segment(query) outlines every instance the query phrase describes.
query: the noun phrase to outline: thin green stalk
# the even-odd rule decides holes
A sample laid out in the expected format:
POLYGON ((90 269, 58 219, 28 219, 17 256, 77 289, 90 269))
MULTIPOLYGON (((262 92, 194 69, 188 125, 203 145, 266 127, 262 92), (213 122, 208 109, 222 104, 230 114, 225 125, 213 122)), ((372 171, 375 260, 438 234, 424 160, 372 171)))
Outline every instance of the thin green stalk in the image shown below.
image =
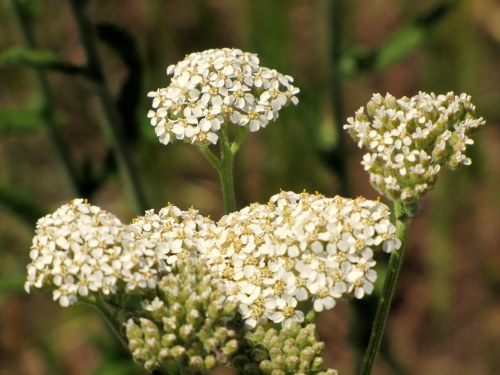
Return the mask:
POLYGON ((110 143, 117 161, 121 176, 138 212, 144 212, 148 207, 139 176, 132 162, 131 154, 127 149, 122 133, 123 129, 121 116, 119 112, 115 101, 107 84, 93 35, 92 26, 84 11, 85 3, 80 0, 69 0, 76 22, 79 35, 87 60, 86 67, 96 86, 99 99, 103 107, 107 120, 103 123, 104 131, 109 138, 110 143))
POLYGON ((332 80, 331 84, 332 90, 332 106, 336 128, 336 141, 328 155, 330 165, 335 171, 339 180, 339 188, 341 195, 348 196, 350 192, 347 167, 347 151, 345 147, 345 133, 342 127, 345 121, 344 112, 344 107, 343 78, 340 63, 342 56, 342 40, 343 28, 345 16, 343 0, 336 0, 331 3, 332 36, 331 40, 332 62, 332 80))
MULTIPOLYGON (((46 75, 41 67, 34 67, 35 78, 42 102, 41 109, 41 114, 46 125, 50 139, 63 164, 66 173, 69 178, 73 189, 80 194, 82 191, 74 161, 72 160, 70 152, 65 141, 54 120, 53 97, 46 75)), ((36 44, 34 34, 30 24, 30 20, 25 10, 19 0, 11 0, 12 8, 21 32, 24 44, 30 48, 36 48, 36 44)))
POLYGON ((246 136, 248 133, 248 128, 241 128, 234 142, 230 143, 227 131, 227 125, 224 124, 221 129, 219 141, 220 149, 220 159, 209 150, 208 146, 197 147, 199 150, 217 171, 219 176, 223 198, 224 205, 226 214, 236 211, 233 170, 234 158, 246 136))
POLYGON ((223 125, 221 132, 221 158, 222 168, 219 174, 225 209, 226 213, 230 213, 236 210, 234 187, 233 166, 235 153, 231 149, 228 138, 227 131, 227 126, 223 125))
POLYGON ((89 303, 96 307, 97 310, 101 313, 108 325, 125 349, 129 350, 127 341, 122 332, 120 328, 120 325, 116 318, 116 314, 112 313, 103 299, 99 294, 93 301, 89 301, 89 303))
POLYGON ((399 273, 403 262, 408 233, 412 218, 416 210, 414 205, 405 204, 399 201, 394 201, 394 216, 396 228, 396 235, 401 241, 401 245, 399 249, 392 252, 389 263, 388 269, 381 296, 377 309, 367 350, 364 357, 363 363, 361 368, 360 375, 370 375, 382 340, 391 304, 394 294, 399 273))

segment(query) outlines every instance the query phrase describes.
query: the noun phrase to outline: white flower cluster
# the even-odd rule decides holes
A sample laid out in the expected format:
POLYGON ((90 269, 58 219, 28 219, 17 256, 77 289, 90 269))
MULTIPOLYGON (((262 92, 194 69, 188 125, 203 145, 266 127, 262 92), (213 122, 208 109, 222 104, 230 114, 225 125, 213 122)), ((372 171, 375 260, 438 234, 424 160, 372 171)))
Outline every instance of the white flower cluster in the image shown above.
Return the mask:
POLYGON ((209 265, 226 280, 229 298, 237 302, 246 324, 250 328, 269 320, 286 326, 295 321, 303 321, 304 313, 299 305, 301 301, 312 300, 315 311, 333 308, 336 300, 348 294, 361 298, 372 291, 376 275, 372 268, 375 264, 373 252, 382 248, 389 252, 400 246, 400 241, 394 236, 395 228, 389 221, 389 210, 384 204, 362 198, 352 200, 339 197, 332 198, 304 193, 283 192, 272 197, 267 205, 255 204, 223 217, 219 222, 210 245, 202 255, 209 265))
POLYGON ((339 197, 332 198, 304 193, 283 192, 272 197, 268 204, 254 204, 224 217, 217 223, 198 214, 196 210, 183 211, 170 204, 157 214, 150 210, 143 216, 134 219, 130 225, 124 225, 113 215, 78 198, 39 220, 30 255, 32 260, 28 267, 28 276, 25 286, 28 293, 32 287, 52 290, 54 298, 63 306, 71 305, 81 297, 85 298, 93 294, 111 295, 120 291, 127 293, 143 289, 156 289, 161 279, 181 262, 196 257, 221 278, 225 284, 229 301, 236 303, 249 328, 269 320, 286 325, 305 319, 302 301, 309 300, 316 311, 333 308, 337 299, 350 294, 359 299, 372 291, 375 278, 373 252, 380 249, 389 252, 401 245, 394 235, 395 229, 389 220, 389 210, 384 204, 362 198, 352 200, 339 197))
POLYGON ((122 287, 127 293, 138 289, 155 288, 162 273, 170 270, 172 264, 180 258, 185 259, 196 247, 197 236, 203 233, 203 227, 212 222, 203 218, 194 210, 184 212, 171 205, 166 207, 157 215, 152 211, 148 211, 144 217, 136 218, 130 226, 125 225, 113 215, 80 199, 76 199, 37 221, 37 227, 30 253, 31 261, 27 268, 28 277, 25 286, 26 291, 45 288, 53 291, 53 298, 63 306, 74 304, 78 299, 96 293, 107 295, 116 293, 122 287))
POLYGON ((38 220, 36 227, 36 232, 30 254, 32 262, 28 266, 28 276, 24 288, 29 292, 32 287, 37 288, 47 287, 53 290, 53 298, 63 306, 67 306, 75 303, 79 296, 87 296, 91 293, 99 291, 105 294, 115 293, 117 284, 125 272, 130 277, 130 270, 135 267, 128 251, 131 238, 118 218, 111 214, 87 203, 81 199, 77 199, 59 208, 53 213, 38 220))
POLYGON ((187 211, 183 211, 171 204, 161 209, 158 214, 154 214, 154 210, 147 211, 145 215, 134 218, 128 227, 134 234, 134 238, 137 246, 143 249, 148 249, 151 256, 158 260, 157 263, 160 272, 169 271, 172 265, 177 264, 179 260, 183 261, 197 254, 200 248, 204 247, 206 233, 216 224, 213 221, 200 215, 197 210, 192 208, 187 211))
POLYGON ((264 127, 270 122, 277 119, 279 110, 290 103, 297 104, 298 100, 295 96, 300 90, 292 85, 292 77, 283 75, 274 70, 259 66, 259 60, 256 54, 246 53, 238 49, 222 48, 189 54, 184 60, 167 68, 167 75, 173 75, 170 85, 148 94, 153 100, 153 109, 148 114, 160 142, 166 145, 176 139, 203 145, 217 143, 219 130, 224 123, 231 123, 249 128, 252 133, 264 127))
POLYGON ((397 99, 388 93, 384 98, 379 94, 375 94, 365 108, 361 107, 353 116, 347 119, 348 124, 344 125, 358 145, 370 151, 364 155, 362 165, 370 174, 370 182, 380 193, 392 199, 410 202, 419 198, 432 188, 442 167, 446 166, 453 169, 461 165, 468 165, 472 162, 464 153, 468 145, 474 144, 469 135, 486 123, 483 119, 474 117, 475 108, 467 94, 456 96, 451 92, 445 95, 434 95, 421 92, 414 97, 397 99))

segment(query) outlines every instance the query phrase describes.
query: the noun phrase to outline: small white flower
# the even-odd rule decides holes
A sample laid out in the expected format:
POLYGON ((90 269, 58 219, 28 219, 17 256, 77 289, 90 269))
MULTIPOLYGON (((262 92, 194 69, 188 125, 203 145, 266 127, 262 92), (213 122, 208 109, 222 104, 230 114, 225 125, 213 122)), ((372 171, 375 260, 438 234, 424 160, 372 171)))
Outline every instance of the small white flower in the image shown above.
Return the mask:
POLYGON ((218 139, 217 132, 224 123, 231 123, 241 126, 248 126, 251 131, 256 131, 278 118, 278 111, 285 105, 298 103, 297 95, 300 90, 292 85, 293 79, 268 68, 260 67, 257 55, 243 52, 237 49, 213 49, 191 54, 184 60, 167 68, 167 75, 173 76, 169 87, 156 90, 147 95, 153 99, 152 108, 147 114, 161 143, 168 144, 176 139, 198 144, 215 144, 218 139))
POLYGON ((475 109, 470 100, 470 96, 463 94, 456 96, 451 92, 445 95, 436 95, 421 92, 414 97, 397 99, 388 93, 385 97, 375 93, 366 106, 355 112, 355 116, 347 119, 345 127, 360 147, 367 148, 369 152, 365 154, 361 163, 370 174, 370 182, 379 192, 393 199, 411 202, 419 198, 432 188, 436 181, 439 169, 444 166, 454 169, 461 165, 469 165, 472 161, 464 155, 467 145, 473 144, 470 134, 485 124, 483 119, 474 117, 475 109))
POLYGON ((375 278, 373 252, 384 248, 390 252, 398 244, 394 237, 395 229, 389 220, 389 209, 382 203, 360 198, 353 200, 337 197, 332 198, 304 193, 283 192, 272 197, 266 205, 254 204, 222 218, 214 229, 215 246, 207 246, 200 255, 213 271, 218 273, 225 281, 230 299, 238 303, 247 327, 253 327, 267 320, 287 326, 294 321, 302 321, 305 317, 298 301, 311 300, 315 311, 332 308, 336 300, 350 294, 360 296, 371 292, 375 278))

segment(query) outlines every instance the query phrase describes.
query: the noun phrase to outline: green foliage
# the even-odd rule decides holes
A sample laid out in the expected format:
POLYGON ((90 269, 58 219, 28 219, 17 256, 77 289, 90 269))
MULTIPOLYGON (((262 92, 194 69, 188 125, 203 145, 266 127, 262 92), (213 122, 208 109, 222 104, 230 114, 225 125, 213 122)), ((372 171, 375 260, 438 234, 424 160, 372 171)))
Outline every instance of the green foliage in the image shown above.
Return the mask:
POLYGON ((44 126, 44 120, 41 115, 39 110, 35 109, 0 109, 0 137, 14 133, 23 132, 35 132, 41 130, 44 126))
POLYGON ((0 55, 0 64, 8 66, 25 65, 37 68, 46 68, 70 74, 83 74, 86 72, 83 68, 64 61, 52 52, 47 50, 17 46, 8 49, 0 55))
POLYGON ((420 46, 431 31, 433 26, 439 23, 448 13, 454 9, 458 2, 454 0, 438 4, 429 11, 420 16, 408 21, 386 38, 379 48, 370 52, 360 46, 355 46, 343 54, 340 61, 340 70, 343 76, 350 78, 364 72, 378 72, 386 70, 399 61, 406 57, 420 46))

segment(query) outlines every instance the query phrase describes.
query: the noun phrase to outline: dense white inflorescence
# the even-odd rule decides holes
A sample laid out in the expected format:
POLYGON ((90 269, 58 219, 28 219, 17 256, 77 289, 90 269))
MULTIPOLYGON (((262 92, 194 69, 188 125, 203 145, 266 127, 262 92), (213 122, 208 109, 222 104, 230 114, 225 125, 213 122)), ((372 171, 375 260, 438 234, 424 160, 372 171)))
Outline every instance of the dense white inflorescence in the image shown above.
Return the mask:
POLYGON ((256 54, 243 52, 238 49, 222 48, 224 49, 212 49, 198 53, 192 53, 180 62, 167 68, 167 75, 172 75, 171 84, 166 88, 161 88, 147 95, 153 98, 153 110, 149 111, 148 116, 161 143, 165 145, 177 140, 204 145, 217 143, 219 130, 223 124, 230 123, 243 127, 247 127, 253 132, 265 127, 268 123, 277 119, 279 110, 290 103, 298 104, 296 95, 300 90, 292 85, 293 81, 292 77, 280 74, 275 70, 259 66, 259 59, 256 54))
POLYGON ((464 154, 468 145, 474 144, 470 134, 486 123, 482 118, 475 119, 475 108, 467 94, 456 96, 451 92, 445 95, 436 95, 421 92, 414 97, 397 99, 389 94, 384 97, 376 93, 365 107, 361 107, 344 125, 358 145, 370 151, 364 155, 362 165, 370 174, 370 182, 380 193, 392 199, 410 202, 419 198, 432 188, 442 167, 456 168, 461 165, 471 165, 471 160, 464 154))
POLYGON ((268 321, 288 325, 294 321, 303 321, 304 314, 299 303, 308 300, 312 302, 315 311, 333 308, 336 300, 351 293, 358 299, 372 292, 375 279, 373 252, 382 249, 389 252, 400 246, 400 241, 394 236, 395 228, 389 221, 389 210, 383 203, 360 198, 353 200, 340 197, 331 198, 304 193, 283 192, 272 197, 268 204, 253 204, 237 212, 227 215, 220 220, 212 239, 202 255, 213 270, 217 271, 226 281, 228 297, 238 303, 240 312, 250 328, 268 321))
POLYGON ((91 205, 82 199, 76 199, 39 220, 30 254, 32 262, 28 266, 28 277, 24 287, 28 292, 33 288, 45 288, 53 291, 53 296, 63 307, 73 304, 81 297, 87 297, 93 293, 114 294, 120 287, 126 292, 133 292, 140 289, 152 289, 156 287, 159 279, 163 273, 170 271, 172 265, 187 258, 196 252, 197 243, 203 234, 203 228, 215 224, 210 220, 202 217, 196 210, 182 211, 175 206, 169 205, 156 214, 152 210, 147 212, 145 216, 135 218, 129 226, 122 224, 118 218, 96 206, 91 205))
POLYGON ((207 232, 216 225, 214 222, 208 218, 204 217, 196 210, 192 208, 187 211, 183 211, 173 205, 170 204, 161 209, 157 215, 153 210, 147 211, 145 215, 134 218, 128 228, 133 232, 136 243, 142 247, 149 250, 159 260, 157 265, 161 267, 160 271, 170 271, 170 267, 175 264, 180 260, 184 261, 192 256, 196 256, 200 249, 204 248, 205 238, 207 232))
POLYGON ((61 207, 53 213, 39 219, 36 226, 36 234, 33 239, 30 255, 32 261, 28 266, 28 276, 24 287, 28 292, 33 288, 47 288, 53 290, 53 298, 63 306, 67 306, 76 302, 80 296, 85 297, 97 292, 105 294, 115 293, 119 284, 135 278, 144 278, 140 270, 141 255, 135 253, 132 236, 118 218, 96 206, 92 206, 82 199, 76 199, 61 207))
POLYGON ((401 245, 394 235, 395 229, 389 220, 389 210, 383 203, 360 198, 353 200, 339 197, 329 198, 316 194, 283 192, 272 197, 266 205, 254 204, 224 217, 217 223, 202 216, 194 208, 184 212, 170 204, 157 214, 150 210, 143 216, 135 218, 129 226, 124 225, 114 216, 80 199, 75 200, 39 220, 32 248, 25 290, 46 288, 53 291, 54 299, 65 307, 94 294, 109 295, 122 291, 127 293, 145 289, 156 290, 161 279, 172 272, 179 263, 196 257, 225 283, 228 300, 237 304, 247 326, 251 328, 267 321, 288 325, 295 321, 303 321, 307 300, 316 311, 333 308, 337 299, 353 294, 357 299, 371 293, 375 279, 373 252, 381 249, 390 252, 401 245))

